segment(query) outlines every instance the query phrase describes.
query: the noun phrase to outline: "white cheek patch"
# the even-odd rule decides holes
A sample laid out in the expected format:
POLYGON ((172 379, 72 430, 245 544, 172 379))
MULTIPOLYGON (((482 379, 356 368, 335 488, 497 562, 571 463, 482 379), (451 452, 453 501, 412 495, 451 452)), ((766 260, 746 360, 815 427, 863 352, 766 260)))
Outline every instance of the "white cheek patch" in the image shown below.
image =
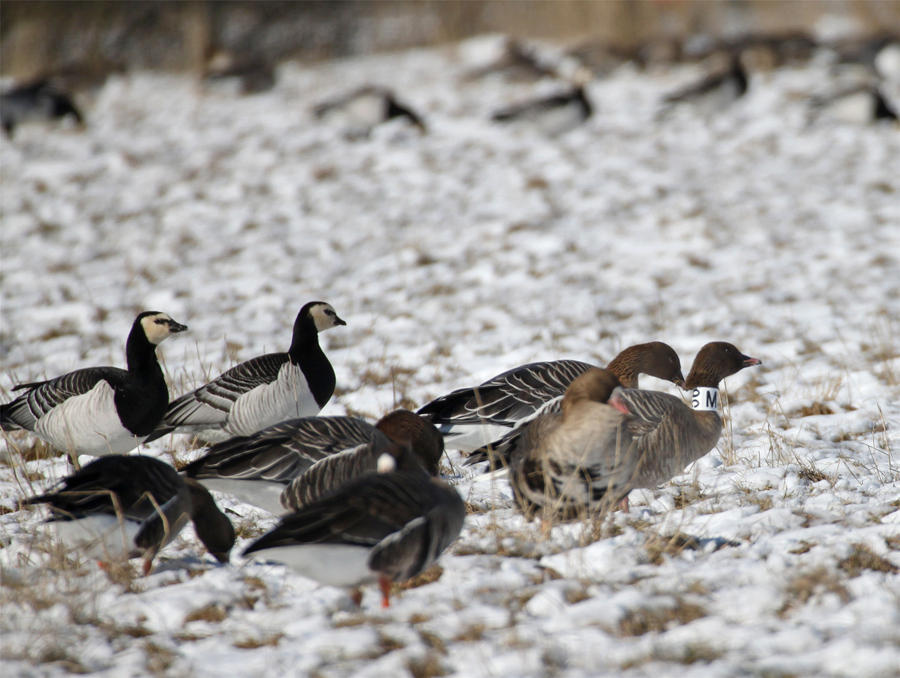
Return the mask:
POLYGON ((715 388, 699 387, 692 390, 691 397, 691 407, 697 411, 709 411, 716 412, 718 408, 718 401, 719 389, 715 388))
POLYGON ((329 310, 334 313, 333 309, 330 305, 324 304, 316 306, 311 309, 311 315, 315 324, 317 331, 321 332, 335 326, 334 316, 330 316, 325 313, 329 310))
POLYGON ((160 343, 170 335, 169 325, 166 323, 157 325, 156 320, 160 319, 171 320, 169 316, 165 314, 159 314, 154 316, 148 316, 141 321, 147 340, 156 345, 160 343))

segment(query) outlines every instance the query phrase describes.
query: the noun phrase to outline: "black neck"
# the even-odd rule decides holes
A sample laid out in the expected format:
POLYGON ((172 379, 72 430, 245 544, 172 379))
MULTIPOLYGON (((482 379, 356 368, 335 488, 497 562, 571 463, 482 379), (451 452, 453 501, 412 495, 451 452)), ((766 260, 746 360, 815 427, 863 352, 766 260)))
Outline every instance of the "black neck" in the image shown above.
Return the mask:
POLYGON ((313 396, 320 407, 324 407, 333 394, 336 383, 335 375, 331 365, 321 348, 318 339, 318 333, 313 319, 307 313, 301 313, 295 322, 292 343, 288 353, 290 361, 294 364, 299 366, 306 378, 313 396))
POLYGON ((154 367, 159 371, 159 367, 155 351, 157 347, 148 340, 142 327, 140 322, 136 322, 131 331, 128 337, 126 345, 126 362, 128 371, 133 373, 140 372, 154 371, 154 367))

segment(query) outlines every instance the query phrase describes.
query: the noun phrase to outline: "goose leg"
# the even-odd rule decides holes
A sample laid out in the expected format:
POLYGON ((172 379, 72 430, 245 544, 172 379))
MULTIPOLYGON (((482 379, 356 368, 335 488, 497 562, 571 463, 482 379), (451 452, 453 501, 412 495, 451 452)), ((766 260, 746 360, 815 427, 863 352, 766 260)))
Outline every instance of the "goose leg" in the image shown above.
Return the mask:
POLYGON ((352 602, 358 607, 362 606, 361 605, 363 594, 361 588, 354 588, 349 592, 349 596, 352 602))
POLYGON ((619 507, 622 512, 628 513, 630 508, 628 496, 626 495, 619 503, 619 507))
POLYGON ((382 608, 388 608, 390 605, 389 597, 392 583, 390 579, 382 575, 379 578, 379 587, 382 593, 382 608))

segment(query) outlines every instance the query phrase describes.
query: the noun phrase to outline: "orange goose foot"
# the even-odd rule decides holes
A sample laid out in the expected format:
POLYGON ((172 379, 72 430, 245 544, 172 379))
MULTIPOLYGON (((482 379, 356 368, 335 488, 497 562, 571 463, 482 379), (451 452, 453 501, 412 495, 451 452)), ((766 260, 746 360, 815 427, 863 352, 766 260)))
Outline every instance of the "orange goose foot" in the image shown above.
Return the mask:
POLYGON ((629 500, 627 496, 621 500, 620 499, 619 506, 620 510, 625 513, 629 513, 629 507, 630 509, 629 500))
POLYGON ((378 581, 380 589, 382 593, 382 609, 390 607, 390 599, 389 599, 392 583, 390 579, 385 576, 381 575, 378 581))

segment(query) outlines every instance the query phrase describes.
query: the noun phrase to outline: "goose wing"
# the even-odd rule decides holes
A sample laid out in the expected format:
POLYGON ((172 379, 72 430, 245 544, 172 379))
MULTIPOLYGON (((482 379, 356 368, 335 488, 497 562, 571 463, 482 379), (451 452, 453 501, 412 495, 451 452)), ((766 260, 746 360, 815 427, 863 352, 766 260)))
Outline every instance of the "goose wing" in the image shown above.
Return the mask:
POLYGON ((460 389, 434 400, 421 408, 418 413, 437 426, 492 423, 512 427, 541 413, 558 409, 558 401, 573 380, 592 366, 583 362, 570 360, 526 364, 505 372, 476 387, 460 389))
POLYGON ((8 429, 21 428, 33 430, 38 421, 53 409, 70 398, 88 393, 101 381, 107 381, 114 388, 123 381, 129 374, 124 370, 112 367, 101 367, 78 370, 50 380, 19 385, 12 390, 28 390, 12 402, 0 406, 0 425, 8 429))
POLYGON ((367 443, 376 429, 360 418, 342 417, 305 417, 285 421, 246 437, 237 437, 212 446, 207 455, 190 464, 183 470, 190 477, 199 479, 212 478, 227 478, 239 480, 262 480, 286 483, 304 473, 314 464, 331 456, 367 443))
POLYGON ((369 474, 350 481, 338 490, 284 518, 280 524, 245 550, 244 555, 270 548, 306 544, 322 544, 375 545, 386 537, 400 530, 410 522, 428 513, 437 503, 427 488, 431 481, 422 474, 413 472, 393 472, 382 474, 369 474))
POLYGON ((164 428, 167 432, 180 426, 217 425, 226 422, 233 405, 240 397, 258 387, 271 383, 277 379, 280 369, 289 359, 288 353, 277 353, 257 357, 237 365, 202 387, 177 399, 170 404, 159 430, 164 428))

